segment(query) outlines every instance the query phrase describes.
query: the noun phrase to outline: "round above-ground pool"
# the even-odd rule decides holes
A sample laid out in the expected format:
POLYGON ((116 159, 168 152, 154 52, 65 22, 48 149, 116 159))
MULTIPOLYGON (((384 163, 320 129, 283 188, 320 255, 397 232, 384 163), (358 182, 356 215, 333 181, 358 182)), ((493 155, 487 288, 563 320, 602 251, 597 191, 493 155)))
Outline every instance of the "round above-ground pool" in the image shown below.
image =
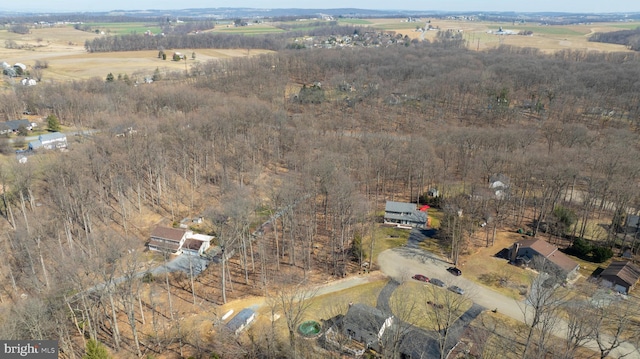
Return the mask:
POLYGON ((298 328, 298 332, 303 336, 308 338, 312 338, 317 336, 320 334, 321 328, 320 324, 318 322, 311 320, 304 322, 300 324, 298 328))

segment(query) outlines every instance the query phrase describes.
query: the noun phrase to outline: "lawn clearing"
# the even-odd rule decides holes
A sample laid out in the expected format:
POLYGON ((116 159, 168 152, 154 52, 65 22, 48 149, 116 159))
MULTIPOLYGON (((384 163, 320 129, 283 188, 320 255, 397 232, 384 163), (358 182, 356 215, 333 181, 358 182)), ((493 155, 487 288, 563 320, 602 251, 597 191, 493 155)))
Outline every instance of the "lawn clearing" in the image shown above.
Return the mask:
MULTIPOLYGON (((393 227, 378 225, 375 230, 375 243, 373 251, 373 262, 375 262, 380 253, 388 249, 400 247, 406 244, 410 233, 410 230, 393 227)), ((370 252, 371 240, 371 236, 366 236, 363 240, 363 247, 365 255, 368 257, 370 252)))
POLYGON ((455 309, 454 316, 456 319, 460 316, 472 306, 472 301, 465 297, 452 292, 446 288, 437 287, 431 284, 426 284, 413 281, 407 281, 402 284, 395 290, 390 299, 390 306, 394 315, 400 319, 418 327, 428 330, 437 330, 432 319, 434 310, 445 311, 450 310, 447 308, 455 309))
POLYGON ((490 247, 484 247, 476 248, 472 254, 462 257, 460 265, 465 277, 473 281, 488 287, 511 298, 520 299, 522 291, 526 290, 530 282, 530 277, 533 272, 509 264, 506 259, 496 258, 494 255, 504 248, 508 248, 515 242, 522 239, 522 236, 514 232, 502 231, 498 231, 494 245, 490 247))
POLYGON ((378 296, 383 287, 387 284, 388 280, 387 278, 349 288, 344 290, 314 297, 311 301, 311 305, 304 315, 303 320, 314 320, 319 321, 323 319, 328 319, 337 315, 346 313, 350 303, 360 303, 375 307, 376 305, 378 296))

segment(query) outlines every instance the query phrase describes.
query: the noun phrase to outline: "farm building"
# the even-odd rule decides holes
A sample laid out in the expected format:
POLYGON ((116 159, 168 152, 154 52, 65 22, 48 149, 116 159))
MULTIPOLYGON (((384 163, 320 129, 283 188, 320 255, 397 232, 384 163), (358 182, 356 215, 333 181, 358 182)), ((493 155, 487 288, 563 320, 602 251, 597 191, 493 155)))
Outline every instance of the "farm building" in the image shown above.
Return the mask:
POLYGON ((620 293, 627 294, 633 289, 640 278, 640 268, 628 261, 613 261, 600 275, 600 282, 602 286, 612 289, 620 293))
POLYGON ((67 139, 65 134, 58 132, 48 134, 40 135, 37 140, 29 143, 29 149, 34 150, 42 148, 43 149, 60 149, 67 148, 67 139))
POLYGON ((418 209, 414 203, 405 203, 401 202, 387 201, 385 208, 384 223, 396 225, 398 227, 408 227, 425 228, 427 225, 427 215, 426 210, 418 209))
POLYGON ((254 310, 246 308, 241 311, 235 316, 226 324, 226 328, 233 332, 236 336, 245 329, 249 324, 255 320, 256 314, 254 310))

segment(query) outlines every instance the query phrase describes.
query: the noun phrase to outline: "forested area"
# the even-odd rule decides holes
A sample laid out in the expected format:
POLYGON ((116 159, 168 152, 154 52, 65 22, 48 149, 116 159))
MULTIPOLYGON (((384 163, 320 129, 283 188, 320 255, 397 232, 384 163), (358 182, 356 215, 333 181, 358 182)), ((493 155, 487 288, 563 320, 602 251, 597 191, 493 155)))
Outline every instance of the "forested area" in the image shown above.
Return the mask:
POLYGON ((636 29, 632 30, 623 30, 611 32, 604 33, 598 32, 593 34, 589 39, 591 41, 617 44, 626 46, 630 49, 636 51, 640 51, 640 29, 636 29))
POLYGON ((191 48, 195 49, 202 48, 217 48, 221 49, 228 48, 265 49, 277 51, 285 48, 289 39, 301 36, 336 36, 353 34, 359 28, 351 26, 338 26, 318 23, 312 30, 298 31, 291 31, 286 33, 249 36, 240 36, 231 34, 211 33, 185 34, 184 30, 191 29, 191 26, 179 27, 174 31, 163 36, 147 36, 140 34, 119 35, 96 38, 85 42, 85 49, 90 52, 134 51, 145 50, 156 50, 160 48, 171 49, 191 48))
MULTIPOLYGON (((115 352, 139 355, 188 350, 203 355, 222 353, 228 357, 295 357, 286 336, 254 341, 249 348, 220 334, 206 341, 186 329, 178 309, 172 307, 177 279, 162 275, 150 284, 135 274, 145 269, 146 261, 141 255, 153 218, 165 217, 173 221, 203 213, 215 226, 216 241, 239 249, 229 262, 233 294, 226 293, 224 259, 221 284, 214 265, 182 291, 213 307, 244 291, 258 295, 284 281, 284 268, 293 268, 296 279, 317 272, 337 279, 349 272, 350 262, 369 260, 369 252, 353 256, 355 239, 369 235, 386 200, 416 201, 429 188, 438 188, 443 196, 445 213, 464 211, 468 229, 443 236, 443 246, 459 252, 470 246, 471 228, 486 220, 493 229, 506 224, 531 227, 535 234, 542 223, 560 229, 559 205, 576 213, 578 224, 568 238, 586 238, 595 244, 616 250, 626 245, 636 252, 640 244, 636 236, 625 236, 622 244, 615 231, 620 215, 638 207, 640 92, 640 55, 563 51, 548 56, 531 49, 503 47, 485 52, 468 51, 443 40, 437 44, 418 43, 390 48, 354 48, 281 52, 257 57, 207 63, 151 84, 131 86, 122 81, 106 82, 102 79, 24 87, 1 94, 0 109, 9 118, 18 118, 26 108, 44 116, 55 114, 64 125, 99 129, 94 135, 74 139, 68 152, 33 155, 25 165, 6 160, 0 169, 0 212, 7 230, 0 242, 5 258, 0 265, 0 338, 59 338, 63 357, 79 358, 88 339, 98 339, 115 352), (498 174, 510 177, 511 191, 508 197, 485 196, 490 176, 498 174), (263 220, 281 214, 264 240, 253 242, 249 234, 255 230, 259 211, 263 220), (605 237, 594 238, 586 222, 594 217, 612 219, 605 237), (314 86, 314 101, 300 101, 300 89, 314 86), (135 127, 134 135, 115 137, 118 127, 135 127), (196 294, 195 286, 215 288, 206 296, 196 294), (159 297, 168 297, 168 305, 159 306, 159 297)), ((208 46, 281 49, 277 38, 207 35, 175 38, 189 42, 164 43, 165 48, 208 46)), ((115 51, 133 46, 117 44, 131 40, 137 49, 158 48, 160 39, 137 36, 114 36, 88 42, 89 51, 115 51)))

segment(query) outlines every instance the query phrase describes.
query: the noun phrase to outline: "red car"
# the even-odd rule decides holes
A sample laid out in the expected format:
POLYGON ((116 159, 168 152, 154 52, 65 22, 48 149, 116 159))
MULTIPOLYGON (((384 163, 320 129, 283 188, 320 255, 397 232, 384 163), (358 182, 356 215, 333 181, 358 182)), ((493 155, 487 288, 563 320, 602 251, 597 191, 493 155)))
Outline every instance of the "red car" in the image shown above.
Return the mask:
POLYGON ((412 276, 412 279, 419 281, 425 282, 429 282, 429 278, 423 275, 419 274, 414 274, 416 275, 412 276))

